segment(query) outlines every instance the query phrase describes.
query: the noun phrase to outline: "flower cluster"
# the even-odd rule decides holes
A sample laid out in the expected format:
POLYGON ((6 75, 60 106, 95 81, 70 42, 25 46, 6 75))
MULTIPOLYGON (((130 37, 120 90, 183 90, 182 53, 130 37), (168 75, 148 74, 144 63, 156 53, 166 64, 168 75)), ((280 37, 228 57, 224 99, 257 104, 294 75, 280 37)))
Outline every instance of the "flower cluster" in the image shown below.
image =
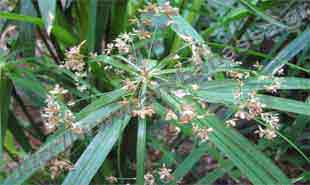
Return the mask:
POLYGON ((248 72, 242 72, 234 71, 230 71, 226 73, 227 75, 228 76, 234 79, 241 80, 242 80, 246 79, 250 77, 250 73, 248 72))
POLYGON ((258 97, 256 97, 256 93, 254 92, 252 93, 250 93, 249 99, 243 104, 242 104, 239 106, 240 110, 235 115, 236 118, 247 119, 245 120, 250 120, 258 116, 263 112, 263 108, 266 106, 260 102, 258 97))
POLYGON ((206 57, 211 56, 212 53, 211 52, 209 48, 204 44, 200 44, 192 42, 191 43, 192 57, 192 61, 193 61, 195 65, 199 65, 203 64, 203 62, 205 58, 206 57))
POLYGON ((107 48, 104 51, 105 54, 108 55, 112 54, 113 50, 114 49, 115 49, 121 54, 126 54, 130 53, 131 45, 133 41, 133 40, 136 35, 135 33, 122 33, 111 43, 107 44, 107 48))
POLYGON ((69 161, 65 160, 60 160, 56 158, 56 159, 51 160, 49 163, 48 167, 51 173, 51 178, 54 179, 60 175, 63 171, 71 170, 73 169, 73 165, 69 161))
POLYGON ((159 173, 159 178, 164 182, 166 183, 174 179, 174 178, 171 173, 172 171, 172 170, 166 167, 164 163, 163 165, 160 169, 159 167, 158 175, 159 173))
POLYGON ((185 124, 186 124, 192 121, 196 116, 197 115, 193 106, 191 105, 185 104, 181 106, 182 111, 180 117, 180 123, 185 124))
POLYGON ((144 175, 145 185, 155 185, 155 177, 152 175, 154 174, 152 174, 149 172, 144 175))
POLYGON ((47 105, 46 106, 43 110, 42 112, 42 116, 44 121, 44 125, 48 132, 54 131, 60 122, 61 120, 61 115, 60 106, 57 101, 55 101, 53 97, 50 95, 48 95, 46 101, 47 105))
POLYGON ((275 78, 272 82, 272 84, 267 86, 264 86, 266 91, 273 93, 276 93, 278 89, 280 89, 282 81, 282 79, 280 78, 275 78))
POLYGON ((224 122, 228 125, 227 126, 231 127, 235 127, 237 124, 237 119, 235 118, 231 119, 230 119, 224 122))
POLYGON ((209 133, 213 131, 213 128, 200 128, 199 126, 195 125, 193 125, 193 132, 196 136, 197 135, 198 138, 201 139, 202 142, 204 142, 208 140, 209 138, 209 133))
POLYGON ((165 120, 169 121, 172 120, 177 120, 178 118, 176 114, 175 115, 175 111, 174 113, 171 109, 168 109, 167 112, 166 117, 165 115, 165 120))
POLYGON ((149 31, 143 30, 134 30, 134 33, 138 36, 140 40, 146 39, 150 39, 152 35, 149 31))
POLYGON ((109 183, 113 184, 118 182, 117 178, 113 176, 108 176, 110 177, 106 177, 106 179, 109 183))
POLYGON ((175 140, 176 139, 177 139, 181 131, 181 130, 178 126, 171 124, 167 124, 167 126, 166 124, 162 130, 162 134, 164 137, 164 141, 169 144, 172 144, 175 140))
POLYGON ((73 113, 69 110, 61 111, 61 108, 55 97, 58 95, 62 95, 68 93, 68 90, 65 89, 58 84, 57 83, 53 89, 49 91, 49 95, 47 95, 46 103, 46 107, 42 110, 42 115, 44 122, 45 128, 46 128, 48 132, 54 131, 56 129, 60 122, 62 122, 70 126, 74 125, 75 119, 75 117, 73 113))
POLYGON ((81 48, 85 42, 84 40, 80 45, 70 48, 66 53, 66 60, 64 64, 60 67, 66 68, 65 69, 74 71, 75 75, 79 77, 85 77, 86 75, 85 70, 86 64, 84 61, 84 55, 82 55, 80 51, 81 49, 81 48))
POLYGON ((127 80, 123 80, 123 89, 124 89, 130 92, 134 92, 137 88, 137 87, 134 82, 129 79, 125 79, 127 80))
POLYGON ((58 84, 57 83, 53 89, 49 91, 50 94, 55 95, 63 95, 68 93, 68 91, 69 90, 65 89, 58 84))
POLYGON ((263 137, 267 139, 271 140, 277 136, 275 131, 274 129, 266 128, 264 129, 260 126, 258 126, 258 130, 257 130, 254 132, 260 135, 258 136, 262 138, 263 137))
POLYGON ((203 64, 204 59, 208 57, 212 57, 212 53, 209 48, 206 44, 194 41, 195 40, 191 37, 193 36, 184 35, 180 35, 181 39, 188 43, 191 49, 192 53, 191 62, 192 60, 194 64, 198 66, 202 64, 203 64))
POLYGON ((83 91, 87 90, 87 85, 83 84, 80 84, 80 79, 82 79, 86 77, 87 75, 86 63, 84 61, 84 55, 81 54, 81 48, 86 41, 83 41, 82 43, 77 46, 70 48, 66 53, 66 60, 63 65, 60 66, 60 67, 73 71, 76 76, 75 80, 75 84, 80 92, 85 92, 83 91))
POLYGON ((270 140, 276 137, 276 132, 280 127, 279 122, 280 120, 278 114, 274 113, 267 112, 269 113, 263 113, 261 114, 261 118, 267 125, 265 129, 264 129, 260 126, 258 126, 258 130, 255 133, 259 134, 260 137, 263 137, 270 140))
POLYGON ((178 8, 175 8, 171 6, 169 1, 168 1, 161 5, 157 5, 156 3, 147 3, 149 4, 145 6, 144 9, 142 9, 138 10, 143 13, 152 13, 156 15, 160 15, 161 13, 167 15, 168 17, 177 15, 179 11, 178 8))
POLYGON ((245 103, 239 106, 240 109, 241 110, 235 113, 235 118, 232 119, 227 121, 226 122, 228 126, 235 126, 236 124, 237 118, 249 120, 253 119, 258 116, 264 121, 267 125, 265 129, 260 126, 258 126, 258 130, 255 131, 255 133, 259 134, 260 137, 264 137, 268 139, 272 139, 276 137, 276 130, 278 130, 280 126, 279 125, 279 118, 277 114, 271 113, 264 113, 263 111, 263 107, 264 109, 265 105, 261 103, 257 97, 255 92, 251 93, 249 97, 250 97, 245 103))
POLYGON ((138 116, 143 119, 145 119, 148 115, 148 117, 152 117, 155 113, 154 109, 150 106, 147 106, 142 109, 140 110, 134 110, 133 109, 132 114, 134 117, 138 116))

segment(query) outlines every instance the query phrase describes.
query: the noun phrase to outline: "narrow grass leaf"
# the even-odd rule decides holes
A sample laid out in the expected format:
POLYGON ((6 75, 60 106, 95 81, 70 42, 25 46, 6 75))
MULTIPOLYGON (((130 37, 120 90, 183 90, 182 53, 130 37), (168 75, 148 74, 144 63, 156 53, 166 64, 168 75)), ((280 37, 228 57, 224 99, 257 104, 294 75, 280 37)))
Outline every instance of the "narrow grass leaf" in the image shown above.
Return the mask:
POLYGON ((139 118, 138 122, 138 126, 137 145, 137 184, 140 185, 144 185, 144 169, 146 154, 146 120, 141 118, 139 118))
POLYGON ((279 21, 268 15, 267 15, 257 7, 251 3, 246 0, 237 0, 248 9, 249 9, 249 11, 253 13, 259 17, 260 17, 264 20, 268 21, 270 23, 278 26, 282 28, 286 28, 288 27, 279 21))
POLYGON ((235 166, 230 162, 232 161, 225 161, 225 164, 224 164, 213 170, 204 177, 197 182, 196 185, 211 185, 219 178, 223 176, 235 166))
POLYGON ((57 1, 55 0, 38 0, 38 3, 41 14, 44 21, 45 28, 48 34, 50 34, 52 29, 55 18, 57 1))
POLYGON ((32 151, 32 147, 30 143, 29 144, 29 139, 26 135, 18 120, 15 115, 12 111, 10 111, 9 116, 9 121, 8 128, 11 132, 16 140, 20 145, 25 152, 27 152, 27 153, 32 151))
POLYGON ((289 112, 306 115, 309 115, 310 117, 310 105, 307 103, 302 102, 289 99, 276 97, 264 95, 258 95, 258 97, 262 103, 266 105, 266 107, 273 109, 289 112))
POLYGON ((62 184, 63 185, 73 185, 71 184, 80 185, 88 185, 91 181, 94 176, 97 172, 111 150, 119 137, 124 126, 126 126, 130 119, 130 115, 125 115, 124 117, 118 118, 113 119, 112 123, 110 123, 101 128, 90 144, 88 146, 79 159, 76 163, 73 170, 69 173, 62 184))
MULTIPOLYGON (((41 19, 37 17, 22 15, 14 13, 2 12, 0 12, 0 18, 5 19, 11 20, 20 21, 36 25, 42 27, 44 26, 44 21, 41 19)), ((77 40, 70 32, 66 30, 62 27, 58 25, 54 25, 52 28, 51 33, 53 34, 61 41, 65 44, 69 45, 73 45, 77 43, 77 40)))
POLYGON ((0 160, 2 160, 3 155, 2 144, 4 143, 3 140, 5 138, 5 134, 8 123, 9 116, 9 112, 11 96, 12 85, 10 79, 7 77, 6 72, 4 61, 0 61, 0 160))
MULTIPOLYGON (((283 90, 309 90, 310 88, 310 80, 305 78, 286 77, 284 78, 280 77, 276 77, 272 78, 268 77, 266 78, 253 78, 246 80, 241 88, 242 94, 246 94, 253 91, 265 90, 268 86, 269 87, 276 83, 274 82, 279 82, 280 86, 276 89, 283 90)), ((236 91, 240 87, 240 83, 236 80, 232 80, 228 79, 230 80, 217 80, 207 81, 200 84, 201 88, 202 89, 208 91, 230 92, 236 91)))
POLYGON ((175 184, 185 176, 193 167, 201 158, 202 156, 206 154, 206 153, 209 148, 208 143, 203 143, 200 145, 191 151, 191 152, 182 163, 177 166, 176 170, 175 170, 172 175, 174 176, 173 183, 170 184, 175 184))
POLYGON ((189 36, 194 39, 192 40, 195 42, 197 42, 200 43, 205 41, 203 39, 196 31, 183 17, 179 16, 173 16, 172 19, 173 22, 171 26, 172 30, 173 30, 181 37, 185 36, 189 36))
MULTIPOLYGON (((310 108, 309 104, 299 101, 271 96, 265 95, 257 95, 257 98, 258 96, 260 102, 266 105, 265 108, 273 109, 288 112, 306 115, 310 115, 310 108)), ((236 104, 240 102, 235 98, 235 93, 234 91, 228 92, 218 90, 218 91, 213 90, 215 91, 207 90, 209 91, 200 91, 195 93, 197 96, 211 103, 221 103, 236 104)), ((249 95, 244 95, 241 99, 242 100, 246 100, 247 96, 249 95)))
MULTIPOLYGON (((19 22, 18 25, 20 31, 19 32, 17 42, 14 49, 17 50, 21 50, 24 57, 31 57, 35 55, 35 41, 36 43, 35 36, 35 26, 24 22, 19 22)), ((20 3, 20 13, 24 15, 32 16, 36 16, 36 12, 31 1, 27 0, 21 0, 20 3)))
POLYGON ((310 29, 307 29, 296 38, 292 41, 290 42, 288 46, 287 46, 282 50, 281 50, 275 58, 266 65, 262 72, 262 73, 268 75, 273 75, 280 69, 290 60, 300 52, 310 46, 310 29))
MULTIPOLYGON (((136 153, 137 163, 136 176, 136 180, 138 185, 144 185, 144 168, 146 157, 146 119, 139 116, 138 121, 137 141, 137 148, 136 153)), ((139 94, 140 100, 140 108, 143 109, 145 105, 146 97, 146 93, 147 85, 145 84, 143 84, 139 94)))
POLYGON ((118 89, 110 92, 108 92, 101 96, 97 99, 85 107, 76 115, 78 119, 79 118, 84 117, 90 113, 97 110, 102 107, 108 104, 118 100, 119 99, 127 94, 127 91, 124 89, 118 89))

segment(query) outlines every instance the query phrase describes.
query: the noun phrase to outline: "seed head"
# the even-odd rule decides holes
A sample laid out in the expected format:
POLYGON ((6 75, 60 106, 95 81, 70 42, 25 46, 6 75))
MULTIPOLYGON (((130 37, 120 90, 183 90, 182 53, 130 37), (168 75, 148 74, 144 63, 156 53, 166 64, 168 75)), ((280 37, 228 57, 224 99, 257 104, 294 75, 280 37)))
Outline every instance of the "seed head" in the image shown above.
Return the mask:
POLYGON ((200 139, 201 139, 202 142, 208 141, 209 139, 209 133, 213 131, 213 128, 201 128, 196 125, 193 125, 193 133, 200 139))
POLYGON ((171 173, 172 171, 171 169, 167 168, 166 167, 164 163, 163 166, 160 168, 159 169, 158 173, 161 180, 165 182, 166 183, 174 179, 174 178, 171 173))
POLYGON ((166 120, 168 121, 173 120, 177 120, 178 118, 176 114, 170 109, 168 109, 167 112, 165 119, 166 120))
POLYGON ((189 123, 190 122, 196 117, 196 113, 194 107, 190 105, 182 105, 181 109, 182 109, 180 120, 180 123, 185 124, 189 123))
POLYGON ((149 171, 148 173, 144 175, 145 185, 155 185, 155 178, 149 171))

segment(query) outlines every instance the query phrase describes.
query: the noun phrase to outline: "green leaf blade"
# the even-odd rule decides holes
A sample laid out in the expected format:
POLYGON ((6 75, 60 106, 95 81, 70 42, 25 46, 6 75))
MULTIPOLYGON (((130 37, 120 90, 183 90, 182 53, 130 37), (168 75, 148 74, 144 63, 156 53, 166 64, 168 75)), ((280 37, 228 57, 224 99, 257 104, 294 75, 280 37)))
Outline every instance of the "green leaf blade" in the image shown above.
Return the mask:
POLYGON ((41 14, 44 21, 45 27, 48 34, 50 34, 52 29, 55 18, 57 1, 55 0, 38 0, 38 3, 41 14))
POLYGON ((262 72, 262 73, 268 75, 273 75, 280 69, 291 59, 295 56, 301 51, 306 48, 310 46, 310 29, 307 29, 302 33, 295 39, 286 47, 281 51, 279 53, 275 58, 275 59, 269 62, 267 66, 266 65, 262 72))
POLYGON ((122 129, 126 126, 130 119, 130 116, 126 115, 123 119, 113 119, 112 123, 107 125, 103 128, 99 130, 98 134, 93 139, 75 165, 74 170, 70 171, 62 185, 73 185, 71 184, 80 185, 86 185, 90 183, 93 177, 96 173, 104 161, 119 137, 122 129))

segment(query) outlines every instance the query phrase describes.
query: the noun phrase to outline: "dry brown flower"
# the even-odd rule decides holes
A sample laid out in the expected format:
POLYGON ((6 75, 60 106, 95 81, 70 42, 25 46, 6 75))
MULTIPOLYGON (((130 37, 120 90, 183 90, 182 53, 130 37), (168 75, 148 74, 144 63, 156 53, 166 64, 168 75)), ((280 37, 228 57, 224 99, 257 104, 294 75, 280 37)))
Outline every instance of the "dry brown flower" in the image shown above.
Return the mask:
POLYGON ((191 86, 192 90, 196 91, 200 88, 199 85, 195 84, 194 84, 192 85, 191 86))
POLYGON ((264 86, 266 91, 273 93, 276 93, 278 89, 282 88, 281 87, 282 79, 280 78, 275 78, 272 83, 272 84, 268 86, 264 86))
POLYGON ((166 183, 174 179, 174 178, 171 173, 172 171, 172 170, 166 167, 164 163, 163 166, 160 168, 159 169, 158 173, 161 180, 166 183))
POLYGON ((112 43, 108 43, 106 49, 105 47, 104 52, 107 56, 108 55, 112 54, 112 50, 114 49, 114 44, 112 43))
POLYGON ((75 121, 76 119, 74 115, 70 110, 66 110, 64 113, 63 118, 63 122, 68 125, 70 126, 75 124, 75 121))
POLYGON ((135 84, 131 80, 127 79, 123 81, 123 86, 124 84, 123 88, 128 91, 130 92, 134 92, 136 89, 137 88, 135 84))
POLYGON ((106 177, 106 179, 109 183, 114 184, 112 183, 117 183, 118 182, 117 178, 113 176, 108 176, 110 177, 106 177))
POLYGON ((143 24, 147 26, 151 26, 152 25, 152 21, 148 19, 144 19, 142 20, 142 24, 143 24))
POLYGON ((53 100, 55 99, 50 95, 48 95, 46 101, 47 105, 46 106, 43 110, 41 115, 42 115, 44 121, 44 125, 48 132, 54 131, 60 122, 61 120, 60 106, 57 101, 53 100))
POLYGON ((119 53, 125 54, 129 53, 130 49, 130 45, 124 40, 120 38, 117 38, 113 41, 116 43, 113 45, 117 48, 119 53))
POLYGON ((144 175, 145 185, 155 185, 155 178, 149 171, 148 173, 144 175))
POLYGON ((168 109, 167 112, 166 117, 165 115, 165 120, 169 121, 172 120, 177 120, 178 118, 176 114, 175 115, 175 111, 174 113, 171 109, 168 109))
POLYGON ((180 123, 185 124, 189 123, 190 122, 196 117, 196 113, 194 107, 191 105, 182 105, 181 108, 182 110, 180 118, 180 123))
POLYGON ((143 119, 144 119, 147 117, 145 116, 152 117, 155 113, 154 109, 150 106, 147 106, 145 107, 141 110, 134 110, 133 109, 132 114, 134 117, 138 116, 143 119))
POLYGON ((55 95, 59 95, 68 93, 68 90, 65 89, 58 84, 57 83, 53 89, 49 91, 50 94, 55 95))
POLYGON ((240 80, 248 79, 246 78, 250 77, 250 73, 248 72, 240 72, 234 71, 230 71, 226 73, 229 77, 240 80))
POLYGON ((139 20, 136 18, 132 18, 128 20, 130 24, 135 25, 139 23, 139 20))
POLYGON ((139 39, 143 40, 145 39, 149 39, 153 36, 152 35, 150 32, 144 30, 134 30, 134 32, 139 38, 139 39))
MULTIPOLYGON (((66 69, 74 71, 75 73, 80 73, 84 71, 85 71, 85 67, 86 65, 83 59, 84 59, 84 57, 80 52, 81 48, 86 41, 83 41, 82 43, 77 46, 71 48, 67 51, 65 55, 66 55, 66 60, 64 64, 60 67, 64 67, 66 69)), ((78 74, 76 75, 80 76, 78 74)))
POLYGON ((72 170, 73 168, 73 166, 70 161, 65 160, 61 160, 56 158, 57 159, 54 159, 50 161, 48 166, 49 170, 51 173, 51 178, 54 179, 60 175, 63 171, 72 170))
POLYGON ((167 2, 163 4, 163 5, 158 8, 160 8, 160 12, 163 13, 169 17, 178 15, 179 10, 177 9, 179 8, 175 8, 171 6, 169 1, 167 1, 167 2))
POLYGON ((237 125, 236 121, 238 120, 234 118, 232 119, 230 119, 224 122, 228 125, 226 126, 235 127, 237 125))
POLYGON ((249 99, 243 104, 242 104, 239 106, 240 110, 235 115, 236 118, 238 118, 250 120, 257 116, 261 115, 263 112, 263 108, 266 106, 260 102, 258 97, 256 96, 256 92, 253 92, 249 94, 249 99))
POLYGON ((272 128, 266 128, 264 129, 260 126, 258 126, 258 130, 255 131, 256 134, 259 134, 259 137, 263 138, 263 137, 269 140, 271 140, 275 138, 276 136, 277 138, 276 130, 272 128))
POLYGON ((202 142, 204 142, 208 140, 209 138, 209 133, 213 131, 213 128, 207 128, 209 127, 203 128, 198 127, 200 126, 194 125, 193 126, 193 132, 196 136, 197 135, 198 138, 201 139, 202 142))
POLYGON ((139 10, 140 12, 147 13, 151 13, 158 14, 160 13, 160 9, 158 5, 155 3, 148 3, 144 8, 139 10))

